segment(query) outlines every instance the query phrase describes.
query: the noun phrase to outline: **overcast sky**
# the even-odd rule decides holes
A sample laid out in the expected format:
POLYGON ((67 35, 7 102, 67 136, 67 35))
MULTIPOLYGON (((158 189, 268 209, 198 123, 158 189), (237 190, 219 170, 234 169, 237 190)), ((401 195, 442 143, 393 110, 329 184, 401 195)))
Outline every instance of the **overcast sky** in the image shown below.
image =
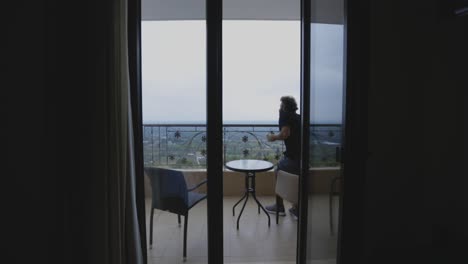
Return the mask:
MULTIPOLYGON (((223 21, 223 118, 225 122, 246 121, 269 121, 276 122, 278 118, 279 98, 283 95, 292 95, 300 102, 300 23, 296 21, 223 21)), ((204 122, 206 118, 206 26, 205 21, 144 21, 142 27, 143 113, 144 123, 204 122)), ((341 123, 343 48, 343 28, 339 25, 318 24, 312 26, 312 84, 314 88, 312 92, 312 118, 317 123, 341 123)))

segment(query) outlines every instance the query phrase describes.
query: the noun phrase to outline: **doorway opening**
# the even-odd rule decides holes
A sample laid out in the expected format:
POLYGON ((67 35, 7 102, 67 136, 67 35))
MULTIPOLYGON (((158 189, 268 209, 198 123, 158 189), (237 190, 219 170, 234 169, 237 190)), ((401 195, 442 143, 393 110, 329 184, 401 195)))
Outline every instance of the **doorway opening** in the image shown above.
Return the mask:
MULTIPOLYGON (((206 138, 206 97, 207 73, 206 22, 202 13, 184 11, 171 18, 168 11, 158 19, 143 4, 142 39, 143 119, 145 167, 160 168, 180 172, 188 193, 206 194, 206 187, 202 184, 191 192, 190 187, 203 182, 206 178, 207 147, 206 138)), ((267 135, 278 131, 278 111, 281 95, 292 95, 299 102, 303 100, 300 96, 301 33, 299 11, 294 19, 223 19, 223 162, 246 159, 265 160, 275 165, 283 154, 285 147, 283 142, 268 142, 267 135)), ((312 25, 312 37, 318 40, 312 43, 311 86, 310 161, 308 226, 307 244, 308 260, 332 263, 336 262, 337 200, 335 195, 340 189, 329 189, 340 173, 340 162, 337 156, 342 138, 341 118, 343 95, 343 27, 316 21, 312 25)), ((267 218, 252 200, 247 203, 237 230, 238 216, 242 202, 233 216, 233 208, 245 192, 245 175, 225 169, 222 173, 223 189, 224 263, 296 263, 297 232, 298 223, 289 212, 275 224, 275 216, 270 213, 272 226, 268 227, 267 218)), ((151 210, 155 200, 160 199, 155 193, 161 192, 152 182, 151 178, 146 174, 147 222, 147 231, 153 230, 147 237, 154 237, 148 252, 149 263, 207 263, 208 255, 207 232, 208 228, 206 199, 202 199, 188 209, 188 227, 184 228, 186 217, 181 219, 167 208, 151 210)), ((275 170, 271 170, 256 174, 256 190, 260 203, 266 206, 275 203, 275 170)), ((285 201, 287 210, 292 203, 285 201)))

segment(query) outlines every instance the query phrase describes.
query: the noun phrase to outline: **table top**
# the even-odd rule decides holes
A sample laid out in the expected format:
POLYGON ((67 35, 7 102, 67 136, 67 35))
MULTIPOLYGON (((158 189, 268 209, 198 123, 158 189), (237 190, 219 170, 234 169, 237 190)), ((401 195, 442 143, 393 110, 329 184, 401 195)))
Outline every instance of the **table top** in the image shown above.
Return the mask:
POLYGON ((228 169, 239 172, 261 172, 271 170, 274 166, 271 162, 260 160, 242 159, 244 160, 235 160, 227 162, 225 165, 228 169))

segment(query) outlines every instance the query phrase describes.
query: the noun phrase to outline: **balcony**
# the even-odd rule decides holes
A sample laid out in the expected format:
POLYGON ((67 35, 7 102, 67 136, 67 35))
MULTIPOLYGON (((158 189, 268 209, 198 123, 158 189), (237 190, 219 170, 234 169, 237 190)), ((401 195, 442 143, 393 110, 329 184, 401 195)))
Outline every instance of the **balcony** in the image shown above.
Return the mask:
MULTIPOLYGON (((143 128, 144 134, 144 158, 145 166, 167 167, 183 170, 188 183, 195 183, 206 177, 206 125, 202 124, 145 124, 143 128)), ((273 124, 225 124, 223 128, 223 139, 224 149, 223 158, 224 162, 237 159, 257 159, 268 160, 275 165, 284 150, 283 141, 267 142, 266 134, 278 131, 278 126, 273 124)), ((329 184, 332 178, 339 174, 339 163, 337 159, 337 149, 341 144, 341 124, 320 124, 311 126, 310 133, 310 178, 309 182, 311 190, 315 193, 328 193, 329 184)), ((244 187, 243 177, 234 172, 225 169, 224 174, 224 196, 240 195, 244 187)), ((274 180, 273 171, 258 174, 257 181, 257 191, 259 195, 274 195, 274 180)), ((149 184, 146 184, 147 197, 150 192, 149 184)))
MULTIPOLYGON (((206 126, 202 124, 145 124, 143 128, 144 134, 144 158, 145 166, 155 166, 197 170, 206 168, 206 126)), ((266 134, 278 131, 278 126, 273 124, 225 124, 223 128, 223 141, 224 147, 223 160, 226 162, 237 159, 261 159, 276 163, 284 150, 284 145, 282 141, 266 142, 266 134)), ((312 168, 338 167, 337 154, 337 147, 341 145, 341 124, 320 124, 311 126, 310 133, 310 148, 311 158, 309 164, 312 168)))
MULTIPOLYGON (((244 175, 224 169, 223 173, 224 215, 224 247, 225 263, 295 263, 297 221, 293 220, 289 215, 280 219, 280 224, 276 226, 273 216, 271 228, 267 228, 267 219, 263 213, 258 214, 254 203, 249 201, 242 217, 240 230, 236 230, 236 217, 232 216, 232 207, 244 192, 244 175)), ((339 163, 337 159, 337 149, 341 144, 341 125, 336 124, 312 125, 310 131, 310 148, 311 152, 309 182, 311 212, 310 216, 314 221, 312 233, 320 243, 315 243, 311 249, 317 258, 317 263, 332 263, 336 255, 336 238, 330 235, 328 223, 328 194, 331 180, 339 174, 339 163)), ((145 124, 143 128, 144 134, 144 161, 146 166, 174 168, 183 171, 188 185, 192 185, 206 178, 206 124, 145 124)), ((266 134, 278 131, 278 126, 273 124, 225 124, 223 128, 224 162, 237 159, 263 159, 276 164, 285 148, 282 141, 267 142, 266 134)), ((150 263, 181 263, 183 228, 178 227, 175 215, 167 212, 158 211, 154 221, 154 228, 155 245, 149 252, 150 263)), ((192 209, 189 224, 187 263, 205 263, 207 255, 207 237, 206 200, 192 209)), ((256 191, 260 201, 264 205, 275 203, 274 190, 275 179, 273 170, 257 174, 256 191)), ((147 204, 147 224, 149 220, 149 211, 151 200, 151 189, 145 176, 145 193, 147 204)), ((338 199, 334 199, 334 216, 338 215, 338 199)), ((291 205, 285 200, 285 204, 288 209, 291 205)), ((201 187, 200 192, 207 191, 201 187)), ((334 221, 337 227, 337 216, 334 221)))
MULTIPOLYGON (((272 226, 268 229, 265 214, 258 214, 254 203, 249 202, 241 219, 242 225, 240 230, 236 230, 236 217, 232 216, 231 208, 244 192, 244 176, 236 172, 223 170, 224 249, 225 263, 295 263, 297 222, 288 215, 282 218, 277 226, 272 215, 272 226), (263 242, 259 243, 260 238, 263 242)), ((309 216, 314 223, 311 233, 313 238, 321 243, 314 243, 311 250, 319 263, 333 263, 336 255, 336 238, 330 235, 328 223, 328 194, 331 180, 339 174, 339 163, 337 159, 337 150, 341 143, 342 127, 338 124, 327 124, 310 126, 310 144, 309 203, 312 209, 309 216)), ((206 124, 144 124, 143 129, 144 162, 146 166, 174 168, 183 171, 188 185, 192 185, 206 178, 206 124)), ((282 141, 267 142, 266 134, 278 131, 278 126, 273 124, 224 124, 223 129, 224 163, 237 159, 263 159, 276 164, 285 148, 282 141)), ((158 210, 154 224, 154 236, 157 242, 149 252, 150 263, 181 263, 182 241, 182 229, 175 224, 176 215, 158 210)), ((207 263, 206 212, 206 200, 192 209, 187 244, 188 256, 187 263, 207 263)), ((275 202, 274 194, 275 179, 273 170, 257 174, 256 191, 260 201, 264 206, 275 202)), ((145 192, 147 212, 149 212, 151 201, 151 189, 148 180, 145 176, 145 192)), ((338 199, 334 199, 334 215, 338 216, 338 199)), ((334 226, 337 226, 337 217, 333 217, 334 226)), ((285 204, 288 209, 291 205, 285 200, 285 204)), ((203 186, 199 191, 206 192, 203 186)), ((147 223, 149 223, 149 214, 147 213, 147 223)))

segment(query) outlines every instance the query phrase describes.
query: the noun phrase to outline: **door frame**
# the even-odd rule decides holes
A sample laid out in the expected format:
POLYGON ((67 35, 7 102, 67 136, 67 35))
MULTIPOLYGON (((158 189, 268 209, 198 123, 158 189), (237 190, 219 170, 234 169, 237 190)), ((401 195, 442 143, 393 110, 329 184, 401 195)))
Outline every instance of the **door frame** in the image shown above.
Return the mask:
MULTIPOLYGON (((344 66, 343 91, 342 150, 340 154, 341 174, 343 180, 339 181, 341 193, 338 221, 337 244, 337 263, 363 263, 364 257, 364 226, 366 161, 369 154, 367 150, 367 111, 369 83, 370 58, 369 53, 370 27, 370 0, 344 0, 344 66)), ((308 175, 310 116, 310 106, 311 36, 310 32, 311 20, 311 0, 301 0, 301 123, 302 127, 301 144, 301 174, 299 178, 299 213, 297 249, 297 263, 306 263, 307 257, 308 203, 308 178, 303 175, 308 175)))
POLYGON ((223 143, 222 92, 223 88, 222 77, 222 36, 223 0, 206 0, 205 5, 206 5, 207 45, 207 89, 206 93, 207 113, 207 213, 208 245, 208 264, 224 263, 223 230, 223 166, 223 143))
MULTIPOLYGON (((342 173, 339 222, 338 227, 338 245, 337 263, 363 263, 364 231, 364 216, 366 161, 369 154, 367 150, 367 111, 369 80, 370 1, 366 0, 344 0, 345 12, 344 28, 345 40, 344 54, 345 58, 344 81, 343 130, 342 173)), ((222 0, 206 0, 207 46, 207 136, 207 151, 212 157, 207 160, 208 196, 207 202, 208 210, 208 263, 224 263, 223 240, 223 179, 218 174, 223 171, 222 154, 222 23, 223 15, 222 0)), ((144 182, 142 149, 141 76, 141 0, 128 0, 129 27, 128 31, 130 75, 135 144, 137 202, 142 249, 146 256, 146 238, 143 187, 144 182), (137 168, 141 163, 141 169, 137 168)), ((309 146, 310 102, 310 46, 311 0, 301 0, 301 120, 303 128, 301 138, 302 146, 309 146)), ((297 256, 296 263, 306 263, 307 251, 307 177, 300 176, 299 209, 297 256)), ((308 149, 302 147, 301 175, 308 174, 308 149)))
POLYGON ((307 253, 307 237, 308 221, 307 217, 308 213, 308 177, 304 177, 309 174, 309 154, 310 108, 310 90, 311 60, 311 0, 301 0, 300 6, 301 20, 301 50, 300 61, 301 59, 300 72, 300 104, 301 124, 302 128, 301 133, 301 153, 299 183, 299 212, 297 234, 296 263, 306 263, 307 253))

